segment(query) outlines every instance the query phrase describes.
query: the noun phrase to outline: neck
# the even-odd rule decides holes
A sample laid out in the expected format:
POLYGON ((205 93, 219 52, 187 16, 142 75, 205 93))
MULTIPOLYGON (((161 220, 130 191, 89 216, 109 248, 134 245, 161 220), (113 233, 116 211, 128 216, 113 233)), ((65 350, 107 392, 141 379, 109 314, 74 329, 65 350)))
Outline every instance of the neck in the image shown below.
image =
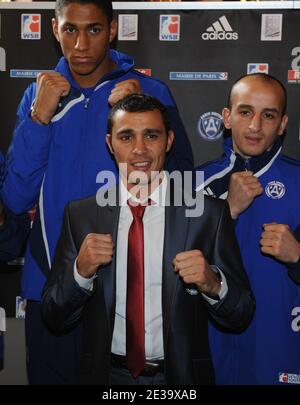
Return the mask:
POLYGON ((116 64, 108 58, 107 61, 103 61, 93 72, 87 75, 80 75, 75 72, 71 70, 71 75, 72 73, 73 78, 76 82, 81 88, 90 88, 95 87, 98 82, 108 73, 112 71, 116 68, 116 64))

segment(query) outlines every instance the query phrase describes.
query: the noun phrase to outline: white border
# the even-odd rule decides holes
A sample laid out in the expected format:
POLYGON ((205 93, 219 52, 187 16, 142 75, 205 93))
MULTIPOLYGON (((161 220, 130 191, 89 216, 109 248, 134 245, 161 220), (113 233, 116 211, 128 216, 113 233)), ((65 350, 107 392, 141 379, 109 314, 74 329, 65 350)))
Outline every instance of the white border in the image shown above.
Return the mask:
MULTIPOLYGON (((255 2, 257 1, 245 2, 232 1, 226 2, 219 2, 214 2, 113 2, 113 6, 114 10, 193 10, 212 10, 216 9, 220 10, 231 9, 235 10, 250 9, 270 9, 268 10, 277 9, 300 9, 300 1, 267 1, 255 2)), ((28 3, 18 2, 5 2, 0 4, 0 9, 29 9, 33 10, 44 9, 54 9, 54 2, 32 2, 28 3)))

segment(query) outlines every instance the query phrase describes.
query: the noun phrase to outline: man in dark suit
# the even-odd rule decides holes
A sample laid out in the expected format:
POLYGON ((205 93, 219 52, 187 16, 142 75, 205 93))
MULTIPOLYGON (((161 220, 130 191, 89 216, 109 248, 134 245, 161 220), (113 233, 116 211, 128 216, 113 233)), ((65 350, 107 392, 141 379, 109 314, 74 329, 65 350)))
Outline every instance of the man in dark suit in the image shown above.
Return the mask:
POLYGON ((98 193, 96 197, 70 203, 65 209, 64 222, 51 273, 44 290, 42 306, 44 321, 54 333, 63 334, 79 323, 83 323, 82 354, 79 383, 86 384, 213 384, 214 376, 208 343, 207 328, 208 318, 224 330, 241 332, 250 322, 255 305, 247 278, 244 272, 227 204, 215 199, 205 198, 203 214, 195 217, 188 214, 186 204, 173 203, 173 192, 179 191, 177 185, 172 188, 167 174, 162 171, 166 153, 172 148, 173 132, 170 128, 165 107, 155 98, 142 94, 136 94, 127 97, 116 104, 111 111, 108 124, 107 144, 119 167, 121 181, 119 187, 98 193), (144 213, 139 218, 133 206, 139 209, 144 203, 144 213), (132 276, 132 271, 139 267, 143 268, 132 276), (143 273, 139 288, 135 286, 143 273), (142 231, 133 235, 141 226, 142 231), (114 204, 114 190, 117 196, 114 204), (142 336, 136 331, 142 329, 142 336))

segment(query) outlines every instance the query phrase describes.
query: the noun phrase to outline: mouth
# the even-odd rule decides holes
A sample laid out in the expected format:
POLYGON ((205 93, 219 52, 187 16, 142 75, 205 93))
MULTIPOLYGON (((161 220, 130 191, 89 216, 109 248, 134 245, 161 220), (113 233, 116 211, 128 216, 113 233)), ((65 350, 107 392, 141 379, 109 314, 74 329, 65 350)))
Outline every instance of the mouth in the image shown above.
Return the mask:
POLYGON ((75 56, 73 57, 72 58, 72 62, 77 64, 81 64, 88 63, 91 61, 91 57, 85 56, 75 56))
POLYGON ((251 136, 245 136, 245 138, 248 144, 255 146, 256 145, 260 143, 262 139, 261 137, 251 136))
POLYGON ((140 162, 132 162, 131 165, 134 169, 135 170, 141 171, 145 171, 145 172, 149 170, 151 166, 152 161, 142 161, 140 162))

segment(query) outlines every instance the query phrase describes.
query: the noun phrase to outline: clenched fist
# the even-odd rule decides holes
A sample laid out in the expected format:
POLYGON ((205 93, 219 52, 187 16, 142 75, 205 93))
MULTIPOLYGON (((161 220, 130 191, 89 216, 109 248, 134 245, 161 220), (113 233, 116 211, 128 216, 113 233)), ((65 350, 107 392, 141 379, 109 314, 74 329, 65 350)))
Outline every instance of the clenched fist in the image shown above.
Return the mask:
POLYGON ((258 179, 254 176, 252 172, 248 171, 238 172, 232 174, 230 180, 227 201, 228 201, 232 218, 235 219, 245 210, 247 209, 255 198, 263 192, 263 189, 258 179))
POLYGON ((109 102, 110 106, 114 106, 118 101, 124 98, 124 97, 134 93, 140 93, 141 89, 139 81, 136 79, 129 79, 118 83, 114 86, 108 99, 108 104, 109 102))
POLYGON ((99 266, 107 264, 111 262, 114 248, 111 235, 109 234, 99 234, 91 233, 86 236, 81 246, 77 259, 77 270, 79 274, 83 277, 88 278, 92 277, 96 272, 99 266))
POLYGON ((49 124, 56 110, 59 103, 60 98, 64 96, 68 95, 71 86, 67 79, 59 73, 55 72, 45 72, 37 74, 36 94, 36 98, 34 104, 34 113, 31 114, 33 121, 43 124, 49 124))
POLYGON ((269 224, 263 224, 264 231, 262 233, 260 242, 261 246, 261 251, 266 254, 272 255, 277 259, 283 262, 288 262, 295 263, 299 260, 300 254, 300 244, 295 238, 288 225, 275 223, 269 224))
POLYGON ((190 251, 182 252, 176 255, 173 261, 174 270, 182 277, 183 281, 187 284, 195 284, 200 291, 205 294, 213 296, 217 296, 221 288, 220 278, 218 276, 211 268, 208 264, 203 254, 200 250, 192 250, 190 251))

